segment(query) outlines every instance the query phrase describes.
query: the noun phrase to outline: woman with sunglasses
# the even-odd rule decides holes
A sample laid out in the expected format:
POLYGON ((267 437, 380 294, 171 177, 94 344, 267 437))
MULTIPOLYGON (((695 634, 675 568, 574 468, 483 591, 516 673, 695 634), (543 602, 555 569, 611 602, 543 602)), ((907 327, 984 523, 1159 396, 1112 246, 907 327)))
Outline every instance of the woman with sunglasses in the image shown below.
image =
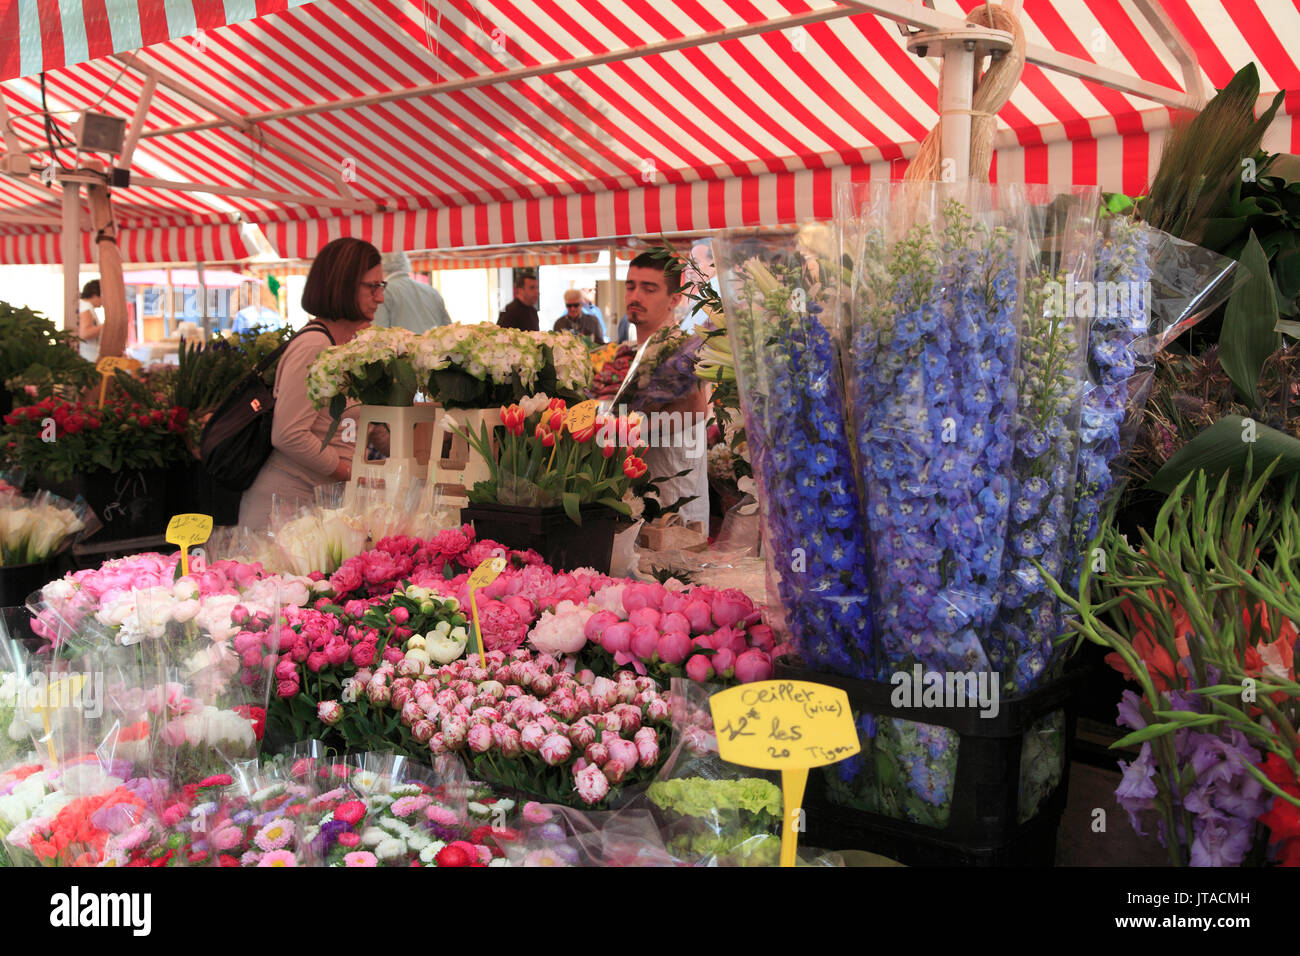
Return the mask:
POLYGON ((302 301, 304 310, 315 317, 295 335, 277 364, 274 387, 275 403, 272 434, 273 450, 254 482, 241 498, 240 524, 260 530, 270 525, 272 494, 312 502, 316 486, 350 479, 354 444, 342 441, 345 432, 355 435, 355 422, 358 415, 356 404, 344 412, 343 419, 353 419, 353 428, 340 427, 329 444, 322 447, 332 419, 327 408, 315 409, 306 395, 306 373, 315 359, 327 346, 344 344, 373 321, 378 306, 383 302, 385 285, 379 251, 368 242, 348 237, 332 241, 319 252, 306 279, 302 301))

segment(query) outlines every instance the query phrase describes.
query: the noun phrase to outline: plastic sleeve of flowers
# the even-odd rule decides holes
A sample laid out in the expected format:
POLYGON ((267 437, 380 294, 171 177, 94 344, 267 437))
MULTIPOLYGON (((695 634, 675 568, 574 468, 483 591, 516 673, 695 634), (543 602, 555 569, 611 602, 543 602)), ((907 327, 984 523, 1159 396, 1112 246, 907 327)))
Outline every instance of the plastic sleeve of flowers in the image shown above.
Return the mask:
POLYGON ((1018 193, 984 183, 845 183, 839 195, 843 243, 853 268, 853 304, 846 329, 848 394, 872 552, 879 678, 917 663, 937 672, 989 671, 992 666, 986 645, 1000 606, 1004 546, 1010 511, 1014 450, 1012 424, 1017 402, 1014 374, 1019 352, 1020 299, 1024 268, 1024 205, 1018 193))
POLYGON ((305 821, 320 790, 318 782, 309 776, 294 776, 292 764, 282 760, 274 760, 261 764, 251 761, 233 765, 225 778, 218 775, 207 780, 230 779, 230 785, 207 792, 208 796, 200 798, 190 810, 191 832, 207 834, 205 838, 194 842, 192 849, 206 853, 205 864, 220 866, 298 866, 312 865, 305 837, 307 829, 305 821))
POLYGON ((181 784, 226 771, 230 766, 256 757, 265 714, 265 670, 276 661, 263 644, 276 609, 246 619, 239 614, 242 607, 214 595, 202 595, 193 579, 181 578, 172 590, 157 588, 136 592, 137 632, 131 636, 145 661, 155 660, 157 679, 151 693, 155 727, 153 770, 181 784))
MULTIPOLYGON (((650 810, 628 809, 612 811, 591 811, 550 804, 534 804, 533 816, 538 822, 524 824, 520 839, 506 849, 512 865, 529 867, 546 866, 619 867, 681 866, 664 845, 656 819, 650 810)), ((528 822, 529 812, 526 806, 523 818, 528 822)))
POLYGON ((871 560, 861 515, 836 342, 841 283, 841 270, 797 237, 769 238, 735 236, 715 240, 714 248, 755 479, 762 510, 771 604, 778 604, 796 647, 811 667, 863 678, 873 674, 874 639, 867 571, 871 560))
POLYGON ((101 603, 96 594, 75 582, 75 576, 67 576, 50 583, 28 597, 26 607, 32 616, 31 627, 34 633, 48 641, 50 651, 61 654, 76 654, 96 646, 102 646, 113 642, 112 627, 97 617, 101 609, 101 603))
POLYGON ((1099 194, 1097 187, 1056 188, 1038 185, 1017 186, 1026 193, 1029 251, 1027 258, 1020 355, 1015 374, 1017 399, 1012 428, 1013 444, 1011 503, 1004 560, 1002 594, 997 620, 985 643, 993 670, 1002 676, 1005 692, 1013 695, 1029 691, 1064 659, 1055 642, 1065 630, 1061 604, 1045 582, 1035 562, 1054 578, 1059 578, 1066 558, 1067 530, 1072 519, 1081 404, 1088 377, 1083 324, 1066 305, 1091 278, 1099 194))
POLYGON ((695 374, 696 359, 704 343, 703 337, 670 324, 655 332, 638 350, 621 387, 611 401, 612 410, 624 415, 624 407, 635 411, 651 411, 685 398, 702 384, 695 374))
POLYGON ((1099 230, 1094 270, 1093 294, 1075 304, 1075 311, 1087 316, 1090 383, 1084 395, 1071 548, 1074 559, 1068 581, 1076 588, 1082 563, 1104 519, 1118 499, 1123 480, 1122 468, 1136 436, 1154 375, 1156 353, 1227 300, 1237 282, 1245 278, 1230 260, 1127 217, 1107 217, 1099 230))

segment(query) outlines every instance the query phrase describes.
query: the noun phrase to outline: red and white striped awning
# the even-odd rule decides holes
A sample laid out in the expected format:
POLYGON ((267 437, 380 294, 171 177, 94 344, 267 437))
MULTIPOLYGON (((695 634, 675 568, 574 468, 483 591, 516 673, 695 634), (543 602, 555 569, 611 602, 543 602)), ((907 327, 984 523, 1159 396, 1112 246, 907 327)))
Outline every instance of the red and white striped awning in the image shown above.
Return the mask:
MULTIPOLYGON (((123 235, 187 228, 194 238, 240 220, 260 225, 281 257, 308 257, 340 234, 365 237, 383 249, 452 249, 692 232, 831 215, 835 182, 900 175, 919 138, 936 122, 938 62, 910 56, 895 22, 830 0, 381 0, 320 0, 205 31, 201 53, 189 39, 168 39, 123 59, 102 57, 48 71, 45 94, 51 110, 89 106, 130 118, 152 70, 158 82, 132 166, 133 184, 114 193, 123 235), (206 183, 216 192, 177 192, 165 183, 206 183)), ((1140 97, 1031 64, 1001 115, 996 179, 1086 183, 1139 194, 1153 171, 1172 111, 1140 97)), ((1170 24, 1187 39, 1209 87, 1223 86, 1244 63, 1257 62, 1263 91, 1300 90, 1300 69, 1283 38, 1300 36, 1300 0, 1158 0, 1170 24)), ((1022 19, 1030 43, 1177 91, 1186 83, 1180 63, 1141 18, 1137 0, 1024 0, 1022 19)), ((40 187, 0 177, 0 229, 29 233, 57 228, 58 200, 40 187)), ((28 148, 44 144, 38 81, 25 75, 1 84, 14 129, 28 148)), ((1265 141, 1272 150, 1300 151, 1300 92, 1293 92, 1265 141)), ((939 13, 964 15, 984 0, 935 0, 939 13)), ((247 9, 253 0, 227 0, 225 7, 247 9)), ((56 0, 23 0, 42 9, 56 0)))

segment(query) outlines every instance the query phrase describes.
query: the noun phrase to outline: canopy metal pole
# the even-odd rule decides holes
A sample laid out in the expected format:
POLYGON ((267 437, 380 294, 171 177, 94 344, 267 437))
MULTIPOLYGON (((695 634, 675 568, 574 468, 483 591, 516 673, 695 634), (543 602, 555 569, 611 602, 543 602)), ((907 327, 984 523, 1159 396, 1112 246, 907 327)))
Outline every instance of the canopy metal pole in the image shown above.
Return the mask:
POLYGON ((621 319, 621 310, 616 307, 619 300, 617 282, 617 249, 616 245, 609 245, 609 267, 608 272, 609 278, 610 300, 606 317, 606 326, 607 342, 617 342, 618 328, 621 319))
POLYGON ((81 207, 80 184, 75 182, 63 182, 62 187, 61 251, 64 282, 64 329, 79 334, 79 308, 80 290, 79 286, 81 231, 81 207))
POLYGON ((201 324, 204 342, 208 341, 210 334, 210 319, 207 304, 207 289, 205 279, 204 262, 196 261, 196 267, 201 305, 201 324))
POLYGON ((120 249, 117 242, 117 231, 112 210, 111 193, 106 183, 87 183, 87 193, 92 215, 92 227, 95 231, 98 251, 101 289, 104 311, 104 325, 101 333, 99 353, 100 357, 124 355, 127 336, 127 313, 124 280, 120 249))

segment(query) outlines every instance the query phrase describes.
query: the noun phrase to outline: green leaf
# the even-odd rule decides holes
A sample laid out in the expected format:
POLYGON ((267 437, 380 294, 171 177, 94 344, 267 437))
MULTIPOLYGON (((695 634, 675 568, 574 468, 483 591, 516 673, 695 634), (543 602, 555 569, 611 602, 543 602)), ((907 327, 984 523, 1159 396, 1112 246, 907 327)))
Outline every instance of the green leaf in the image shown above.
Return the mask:
POLYGON ((580 497, 577 493, 565 491, 562 495, 563 505, 567 515, 575 524, 582 525, 580 510, 580 497))
POLYGON ((603 505, 627 517, 631 517, 631 511, 629 506, 621 500, 606 496, 596 500, 596 503, 603 505))
POLYGON ((1264 362, 1279 347, 1276 325, 1278 320, 1277 305, 1267 258, 1253 231, 1241 255, 1241 267, 1249 272, 1248 280, 1236 290, 1228 303, 1220 337, 1219 357, 1221 365, 1243 398, 1248 400, 1252 408, 1259 408, 1262 403, 1258 385, 1264 362))
POLYGON ((1181 481, 1199 470, 1204 470, 1210 478, 1216 478, 1226 471, 1241 472, 1252 452, 1256 468, 1266 466, 1275 460, 1279 460, 1274 478, 1300 470, 1300 440, 1261 423, 1254 423, 1255 442, 1246 441, 1248 433, 1243 416, 1229 415, 1204 430, 1171 457, 1147 485, 1150 490, 1167 494, 1173 491, 1181 481))
POLYGON ((1288 320, 1283 320, 1279 319, 1276 326, 1277 330, 1281 333, 1296 339, 1300 340, 1300 322, 1288 320))

